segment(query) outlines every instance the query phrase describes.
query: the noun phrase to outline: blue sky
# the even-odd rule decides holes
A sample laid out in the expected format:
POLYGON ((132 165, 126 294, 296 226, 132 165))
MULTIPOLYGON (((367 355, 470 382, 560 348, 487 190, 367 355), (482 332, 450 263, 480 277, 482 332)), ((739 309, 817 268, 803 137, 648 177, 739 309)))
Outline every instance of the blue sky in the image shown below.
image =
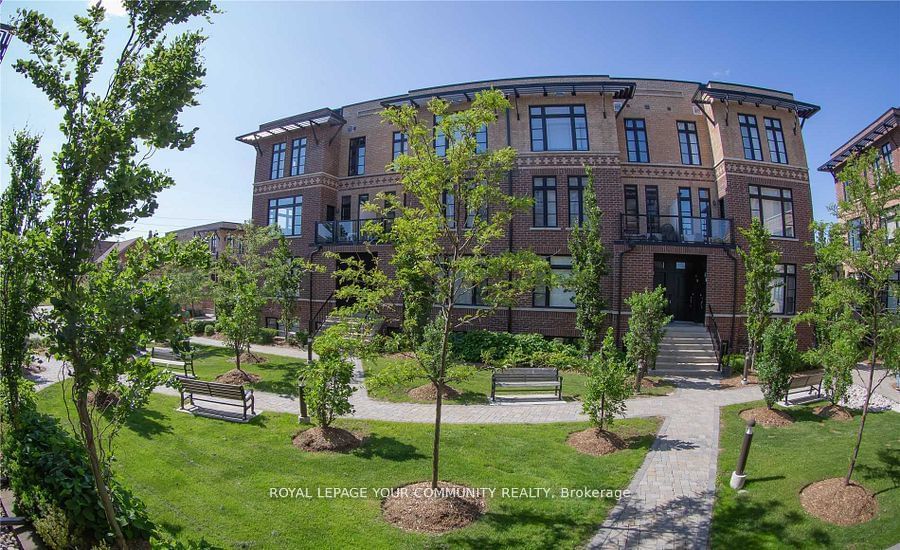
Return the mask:
MULTIPOLYGON (((831 177, 815 170, 837 147, 889 107, 900 105, 900 58, 897 54, 897 30, 900 25, 900 2, 803 3, 365 3, 221 2, 222 13, 207 27, 209 38, 205 50, 208 74, 200 105, 183 115, 185 125, 200 127, 196 146, 185 152, 157 152, 152 165, 170 171, 178 185, 160 194, 157 215, 134 226, 128 237, 220 220, 242 221, 250 216, 254 149, 233 139, 259 123, 324 106, 334 107, 433 85, 505 77, 537 75, 607 74, 620 77, 652 77, 699 81, 722 80, 792 91, 798 99, 821 105, 823 110, 806 123, 805 136, 816 218, 827 218, 827 205, 834 201, 831 177)), ((58 115, 34 87, 11 69, 12 62, 25 51, 14 39, 0 70, 0 153, 5 160, 10 133, 26 125, 44 134, 43 152, 49 167, 49 153, 59 146, 58 115)), ((21 2, 5 0, 0 7, 0 19, 7 21, 17 7, 30 6, 49 14, 61 28, 72 29, 71 16, 86 9, 86 2, 21 2)), ((118 47, 125 40, 125 19, 111 15, 109 43, 118 47)), ((0 170, 5 187, 9 169, 0 170)))

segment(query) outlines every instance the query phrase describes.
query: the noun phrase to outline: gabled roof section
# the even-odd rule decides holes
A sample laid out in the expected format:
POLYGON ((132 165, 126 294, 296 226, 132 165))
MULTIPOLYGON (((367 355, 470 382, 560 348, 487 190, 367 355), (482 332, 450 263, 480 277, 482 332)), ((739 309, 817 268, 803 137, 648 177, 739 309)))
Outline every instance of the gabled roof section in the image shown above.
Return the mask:
POLYGON ((722 82, 711 81, 704 85, 701 85, 691 100, 696 103, 710 103, 716 100, 725 102, 731 101, 754 104, 758 106, 763 105, 771 106, 776 108, 780 107, 796 112, 801 119, 808 119, 820 110, 819 106, 794 99, 792 94, 775 90, 733 84, 722 82))
POLYGON ((471 101, 476 93, 490 89, 497 89, 509 96, 517 97, 525 95, 568 95, 610 93, 616 99, 630 99, 634 94, 636 83, 628 81, 602 80, 540 80, 529 82, 527 78, 522 82, 488 81, 482 85, 448 89, 447 86, 414 90, 405 95, 393 97, 380 102, 385 107, 406 104, 417 106, 437 97, 454 103, 471 101))
POLYGON ((900 107, 892 107, 873 122, 836 150, 832 154, 830 160, 817 169, 823 172, 834 172, 836 168, 842 164, 854 154, 863 150, 892 130, 900 124, 900 107))
POLYGON ((236 140, 251 144, 255 144, 258 140, 277 135, 283 133, 309 127, 342 125, 346 122, 340 111, 328 108, 320 109, 266 123, 260 125, 259 130, 236 137, 236 140))

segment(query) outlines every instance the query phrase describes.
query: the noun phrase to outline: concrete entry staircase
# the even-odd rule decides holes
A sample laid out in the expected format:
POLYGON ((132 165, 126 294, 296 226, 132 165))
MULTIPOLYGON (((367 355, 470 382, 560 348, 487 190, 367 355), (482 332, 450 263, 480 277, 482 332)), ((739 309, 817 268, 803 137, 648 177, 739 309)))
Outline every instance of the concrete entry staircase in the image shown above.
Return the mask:
POLYGON ((656 372, 684 375, 716 372, 718 365, 713 341, 705 326, 701 324, 679 321, 674 321, 667 326, 665 335, 661 341, 659 353, 656 364, 656 372))

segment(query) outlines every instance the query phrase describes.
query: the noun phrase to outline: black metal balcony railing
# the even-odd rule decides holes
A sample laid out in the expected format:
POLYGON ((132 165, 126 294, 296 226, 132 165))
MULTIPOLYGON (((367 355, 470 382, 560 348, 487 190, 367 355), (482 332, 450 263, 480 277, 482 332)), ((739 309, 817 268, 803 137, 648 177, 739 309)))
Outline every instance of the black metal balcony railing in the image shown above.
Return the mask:
POLYGON ((376 218, 374 219, 366 219, 322 221, 316 223, 315 243, 319 245, 336 244, 345 244, 349 245, 375 241, 374 237, 364 229, 369 224, 378 224, 388 230, 393 220, 389 218, 376 218))
POLYGON ((639 242, 669 244, 730 246, 734 244, 733 224, 731 219, 705 217, 662 215, 635 215, 621 213, 620 218, 620 234, 622 239, 633 242, 639 242))

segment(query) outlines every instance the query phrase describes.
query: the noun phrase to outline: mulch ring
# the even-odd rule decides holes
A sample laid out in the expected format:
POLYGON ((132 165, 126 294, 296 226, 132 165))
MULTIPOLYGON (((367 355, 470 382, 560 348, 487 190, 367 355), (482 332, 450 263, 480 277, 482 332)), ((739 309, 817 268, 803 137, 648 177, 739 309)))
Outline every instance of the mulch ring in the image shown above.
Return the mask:
MULTIPOLYGON (((427 383, 427 384, 414 388, 408 391, 407 394, 411 399, 422 401, 435 401, 437 397, 437 390, 433 383, 427 383)), ((457 398, 461 395, 458 391, 451 387, 444 385, 442 393, 443 398, 457 398)))
POLYGON ((758 425, 769 427, 781 427, 793 424, 794 420, 792 416, 787 412, 782 410, 768 408, 764 406, 751 409, 747 409, 740 412, 740 417, 745 420, 755 420, 758 425))
POLYGON ((803 508, 810 514, 822 520, 836 525, 847 526, 867 522, 875 516, 878 510, 878 505, 874 495, 863 487, 853 482, 845 486, 843 478, 832 478, 809 484, 800 491, 800 502, 803 508))
POLYGON ((833 420, 844 421, 852 420, 852 414, 842 407, 834 405, 828 405, 826 406, 818 406, 813 409, 813 413, 820 417, 833 420))
POLYGON ((236 368, 216 377, 215 381, 218 382, 227 384, 240 385, 249 383, 251 384, 259 382, 261 378, 259 375, 240 370, 236 368))
POLYGON ((249 352, 245 352, 240 355, 241 364, 257 364, 264 363, 267 361, 266 357, 258 355, 249 352))
POLYGON ((385 520, 391 524, 406 531, 436 534, 444 533, 465 527, 480 518, 485 510, 485 501, 483 493, 479 490, 448 482, 440 482, 438 490, 432 490, 430 482, 419 482, 394 489, 382 503, 382 513, 385 520))
POLYGON ((365 441, 365 434, 352 432, 340 428, 330 427, 325 428, 319 427, 314 427, 297 434, 292 440, 295 447, 308 452, 338 452, 345 453, 357 448, 365 441))
POLYGON ((87 398, 88 404, 98 409, 105 409, 117 406, 122 398, 115 392, 101 392, 89 391, 87 398))
MULTIPOLYGON (((727 389, 745 387, 742 383, 742 373, 731 377, 721 379, 720 386, 727 389)), ((748 385, 754 385, 758 384, 758 377, 754 374, 748 374, 748 385)))
POLYGON ((23 366, 23 373, 26 375, 33 375, 41 373, 47 369, 39 362, 34 362, 27 365, 23 366))
POLYGON ((571 433, 567 439, 567 444, 582 453, 597 456, 603 456, 627 448, 628 444, 620 437, 614 433, 592 427, 586 430, 571 433))

